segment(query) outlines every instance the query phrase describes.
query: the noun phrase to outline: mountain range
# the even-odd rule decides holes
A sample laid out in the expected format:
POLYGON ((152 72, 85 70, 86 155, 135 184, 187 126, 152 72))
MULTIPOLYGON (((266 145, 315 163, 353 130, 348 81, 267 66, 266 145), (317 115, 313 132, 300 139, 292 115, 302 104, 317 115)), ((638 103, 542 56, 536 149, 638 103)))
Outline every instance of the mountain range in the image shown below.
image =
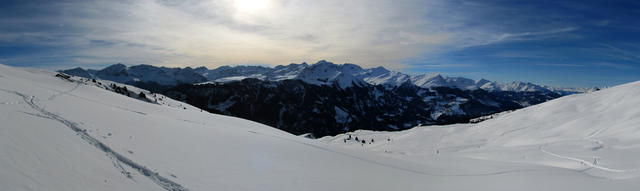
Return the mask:
POLYGON ((370 68, 364 69, 354 64, 336 64, 322 60, 314 64, 310 65, 306 63, 298 64, 280 65, 275 67, 253 66, 223 66, 213 69, 209 69, 205 67, 191 68, 192 67, 180 68, 157 67, 150 65, 139 65, 128 67, 122 64, 115 64, 100 70, 88 70, 77 68, 59 71, 67 74, 89 78, 96 78, 131 84, 138 82, 152 82, 165 85, 189 84, 211 82, 228 82, 237 81, 248 78, 253 78, 266 81, 278 81, 290 79, 298 79, 310 84, 321 85, 328 85, 337 84, 343 88, 366 84, 396 87, 408 82, 422 88, 441 87, 447 87, 465 90, 472 90, 481 89, 489 91, 504 91, 527 92, 543 91, 557 93, 563 95, 593 91, 593 88, 561 88, 538 85, 532 83, 516 81, 507 83, 501 83, 484 79, 474 80, 462 77, 448 77, 437 74, 429 74, 411 75, 389 70, 383 67, 370 68))
POLYGON ((214 113, 229 115, 251 120, 284 130, 297 135, 309 133, 317 137, 342 133, 360 129, 393 131, 406 129, 421 124, 446 124, 467 122, 472 118, 504 111, 516 109, 544 102, 561 96, 553 92, 529 91, 501 91, 491 92, 480 89, 468 90, 446 87, 422 88, 407 82, 399 86, 389 87, 381 85, 356 85, 344 88, 339 84, 317 86, 298 79, 275 81, 267 81, 249 78, 240 81, 222 83, 184 84, 164 90, 162 94, 214 113))
POLYGON ((522 82, 500 83, 482 79, 476 80, 459 77, 445 77, 439 74, 410 75, 388 70, 382 67, 365 69, 353 64, 335 64, 325 61, 320 61, 312 65, 304 63, 273 67, 253 66, 224 66, 211 70, 204 67, 192 68, 172 68, 143 65, 127 67, 122 64, 113 65, 100 70, 86 70, 79 68, 61 71, 67 74, 88 78, 98 78, 132 85, 171 97, 210 112, 243 118, 269 125, 294 134, 309 134, 318 137, 343 133, 360 129, 393 131, 406 129, 418 125, 464 123, 474 118, 537 104, 569 94, 577 93, 586 89, 572 90, 562 89, 522 82))

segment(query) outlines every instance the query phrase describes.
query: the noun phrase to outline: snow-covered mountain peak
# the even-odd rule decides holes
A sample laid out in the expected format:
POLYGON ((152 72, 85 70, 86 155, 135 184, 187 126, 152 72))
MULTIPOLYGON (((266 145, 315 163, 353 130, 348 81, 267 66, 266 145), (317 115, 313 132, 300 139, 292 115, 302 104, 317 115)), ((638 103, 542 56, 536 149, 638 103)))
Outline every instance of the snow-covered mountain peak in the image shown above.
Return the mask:
POLYGON ((434 74, 425 74, 415 75, 411 77, 411 81, 416 85, 418 86, 427 88, 432 87, 445 86, 445 79, 441 74, 437 73, 432 73, 434 74))
POLYGON ((363 72, 363 68, 357 65, 348 63, 342 64, 340 69, 342 73, 345 73, 353 75, 359 74, 363 72))
POLYGON ((71 75, 87 78, 91 78, 94 76, 88 72, 84 69, 80 67, 76 67, 76 68, 65 70, 65 73, 71 75))
POLYGON ((104 75, 121 76, 126 76, 127 74, 127 67, 123 64, 119 63, 107 67, 99 71, 98 70, 98 74, 104 75))
POLYGON ((389 72, 391 72, 385 68, 386 67, 380 66, 378 67, 367 69, 366 69, 368 73, 372 74, 373 75, 380 75, 385 74, 389 72))
POLYGON ((341 72, 337 77, 332 80, 334 84, 336 84, 341 88, 343 89, 354 86, 361 86, 367 83, 360 79, 350 74, 341 72))
POLYGON ((354 84, 361 84, 362 79, 356 77, 355 75, 362 73, 363 69, 357 65, 351 64, 345 64, 339 65, 323 60, 322 60, 314 64, 302 69, 294 79, 299 79, 308 83, 319 85, 327 85, 338 84, 342 88, 346 88, 351 86, 354 84))
POLYGON ((311 65, 304 62, 300 64, 279 65, 274 67, 256 66, 223 66, 210 70, 205 67, 187 68, 177 71, 175 69, 145 65, 133 66, 128 68, 120 63, 96 72, 84 71, 77 69, 62 71, 66 73, 85 77, 92 76, 124 83, 130 81, 148 81, 159 80, 159 84, 198 83, 207 81, 224 82, 236 81, 251 78, 270 81, 276 81, 292 79, 298 79, 315 85, 331 85, 336 82, 343 85, 351 84, 351 80, 363 81, 372 85, 381 85, 395 87, 409 81, 415 85, 423 88, 442 87, 449 87, 467 90, 483 89, 487 91, 501 91, 530 92, 539 91, 552 92, 564 95, 575 93, 588 92, 584 90, 572 88, 556 88, 524 82, 518 82, 500 83, 483 79, 475 80, 462 77, 452 77, 444 76, 438 73, 410 75, 395 71, 391 71, 383 67, 369 68, 363 68, 357 65, 348 63, 342 64, 335 64, 325 60, 321 60, 311 65), (337 81, 335 80, 345 80, 350 82, 337 81))
POLYGON ((275 72, 279 72, 284 70, 288 71, 299 70, 303 70, 303 69, 308 67, 309 65, 305 63, 300 64, 292 63, 288 65, 279 65, 274 67, 275 72))
POLYGON ((481 78, 481 79, 476 80, 475 83, 481 86, 488 83, 490 83, 492 82, 486 79, 481 78))
POLYGON ((550 91, 538 85, 532 83, 526 82, 516 81, 514 82, 507 83, 500 89, 503 91, 524 91, 528 92, 537 91, 550 91))

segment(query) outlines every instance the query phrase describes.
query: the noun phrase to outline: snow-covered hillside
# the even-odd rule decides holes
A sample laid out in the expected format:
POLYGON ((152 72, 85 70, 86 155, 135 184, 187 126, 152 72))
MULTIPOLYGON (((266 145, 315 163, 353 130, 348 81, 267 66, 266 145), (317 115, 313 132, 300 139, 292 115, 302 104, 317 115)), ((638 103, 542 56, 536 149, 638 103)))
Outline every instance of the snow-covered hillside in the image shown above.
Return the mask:
POLYGON ((635 82, 600 91, 586 94, 568 96, 513 112, 501 114, 494 118, 477 124, 463 124, 444 126, 423 126, 400 132, 382 132, 358 131, 333 137, 324 137, 320 141, 359 150, 364 149, 397 158, 427 165, 434 165, 444 169, 440 164, 451 159, 466 158, 472 161, 456 168, 481 169, 474 160, 480 160, 489 163, 509 166, 504 169, 493 171, 494 175, 509 173, 521 177, 518 183, 545 182, 536 190, 626 190, 628 185, 640 185, 640 136, 640 96, 640 82, 635 82), (353 141, 354 137, 367 141, 364 145, 353 141), (535 177, 546 173, 547 177, 535 177), (349 136, 353 138, 344 143, 349 136), (370 145, 371 138, 376 141, 370 145))
POLYGON ((0 190, 294 190, 563 190, 633 190, 640 186, 637 172, 640 143, 639 138, 640 110, 636 107, 639 103, 640 83, 629 84, 589 94, 570 96, 500 116, 478 124, 422 127, 396 133, 357 131, 353 134, 366 139, 367 145, 343 140, 347 135, 313 140, 295 136, 267 126, 241 119, 207 113, 189 106, 181 107, 152 103, 125 96, 86 81, 55 77, 56 73, 30 69, 16 68, 0 65, 0 190), (597 164, 592 164, 592 156, 599 157, 597 164), (375 138, 375 142, 369 146, 370 138, 375 138))
POLYGON ((0 186, 0 190, 211 190, 329 190, 354 189, 386 190, 402 186, 416 191, 421 185, 410 185, 420 179, 412 173, 393 169, 380 164, 388 159, 369 159, 366 154, 358 155, 339 148, 333 148, 266 126, 245 120, 202 112, 196 109, 171 107, 142 101, 118 94, 90 84, 78 83, 55 77, 55 73, 29 69, 14 68, 0 65, 0 186), (365 185, 353 184, 372 180, 384 180, 390 177, 397 177, 402 179, 365 185))

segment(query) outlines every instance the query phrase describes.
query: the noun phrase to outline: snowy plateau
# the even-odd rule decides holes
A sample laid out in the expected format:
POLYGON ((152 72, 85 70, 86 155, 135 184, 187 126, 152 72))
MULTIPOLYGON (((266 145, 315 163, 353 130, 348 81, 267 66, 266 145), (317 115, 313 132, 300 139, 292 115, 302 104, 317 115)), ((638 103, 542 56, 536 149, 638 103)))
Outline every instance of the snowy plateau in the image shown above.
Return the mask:
POLYGON ((571 95, 499 115, 478 123, 440 126, 418 126, 407 130, 390 132, 358 131, 315 139, 309 139, 243 119, 213 114, 163 96, 130 86, 102 80, 93 82, 85 78, 63 76, 53 72, 0 65, 0 190, 20 191, 25 190, 204 190, 296 190, 552 190, 637 190, 640 184, 640 81, 593 92, 571 95), (126 87, 125 95, 113 91, 112 87, 126 87))

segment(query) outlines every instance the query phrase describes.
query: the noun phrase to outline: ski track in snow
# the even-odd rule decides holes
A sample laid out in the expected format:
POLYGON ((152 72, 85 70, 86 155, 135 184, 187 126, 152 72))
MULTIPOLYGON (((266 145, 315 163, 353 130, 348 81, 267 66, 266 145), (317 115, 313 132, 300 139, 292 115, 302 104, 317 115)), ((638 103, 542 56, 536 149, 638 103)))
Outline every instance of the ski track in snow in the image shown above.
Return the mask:
POLYGON ((24 104, 24 102, 20 101, 16 102, 0 102, 0 105, 11 105, 24 104))
MULTIPOLYGON (((67 94, 77 89, 81 84, 76 82, 76 85, 72 88, 70 90, 64 91, 59 91, 49 88, 45 88, 54 91, 56 91, 59 92, 52 95, 44 101, 50 101, 54 99, 58 96, 63 94, 67 94)), ((26 103, 22 101, 18 101, 16 102, 0 102, 0 105, 12 105, 22 104, 26 103)), ((16 94, 15 93, 15 92, 3 89, 0 89, 3 91, 16 94)))
MULTIPOLYGON (((570 156, 564 155, 559 154, 548 151, 544 148, 549 144, 552 144, 550 143, 547 144, 539 146, 539 150, 544 153, 557 158, 569 160, 577 162, 590 168, 598 169, 601 170, 609 172, 621 173, 634 172, 640 172, 640 168, 624 169, 617 169, 605 167, 582 159, 576 158, 570 156)), ((602 145, 601 141, 595 140, 588 140, 595 142, 602 145)))
POLYGON ((68 95, 71 96, 88 101, 92 102, 106 106, 107 106, 119 109, 130 112, 142 115, 146 115, 148 114, 140 111, 139 111, 128 109, 120 106, 114 105, 109 104, 105 103, 95 100, 83 97, 81 97, 70 93, 66 95, 68 95))
POLYGON ((76 85, 71 89, 66 91, 59 92, 50 96, 50 97, 46 99, 46 101, 50 101, 55 99, 58 96, 63 94, 67 94, 71 92, 76 90, 81 84, 77 82, 76 81, 76 85))
MULTIPOLYGON (((546 150, 545 147, 552 143, 547 143, 539 146, 539 150, 544 153, 557 158, 574 161, 579 163, 588 167, 586 170, 593 168, 593 169, 597 169, 608 172, 621 173, 640 172, 640 168, 622 169, 618 169, 606 167, 581 159, 565 155, 563 155, 546 150)), ((604 148, 604 142, 593 138, 598 135, 602 132, 608 129, 610 127, 605 127, 597 130, 593 132, 588 135, 583 139, 573 140, 576 141, 588 141, 593 142, 599 145, 596 149, 604 148)), ((565 142, 567 141, 562 141, 565 142)), ((553 142, 556 143, 558 142, 553 142)))
MULTIPOLYGON (((601 179, 611 179, 611 178, 594 175, 585 172, 591 169, 597 169, 609 172, 619 173, 640 172, 640 168, 628 169, 619 169, 609 168, 580 159, 572 157, 551 152, 544 149, 548 145, 561 142, 580 141, 588 141, 598 143, 597 149, 604 148, 604 142, 593 138, 608 128, 609 127, 605 127, 589 134, 585 139, 569 140, 547 143, 538 147, 540 151, 548 155, 558 158, 574 161, 586 166, 584 169, 571 169, 574 171, 590 177, 601 179)), ((487 173, 473 174, 439 174, 419 171, 377 162, 340 152, 305 143, 300 142, 293 140, 288 140, 291 141, 296 142, 327 151, 336 153, 367 162, 395 169, 423 175, 436 176, 488 176, 520 172, 541 171, 545 170, 527 169, 500 171, 487 173)), ((485 144, 475 144, 446 147, 440 147, 443 138, 451 132, 447 132, 440 136, 435 148, 438 150, 460 151, 472 147, 481 146, 485 144)), ((520 130, 524 128, 509 131, 500 135, 501 136, 507 133, 520 130)), ((410 133, 399 136, 401 137, 410 135, 414 133, 410 133)), ((338 140, 336 136, 333 140, 338 140)), ((392 135, 391 137, 398 136, 396 135, 392 135)), ((368 133, 372 135, 376 133, 368 133)), ((571 168, 563 168, 567 170, 571 168)), ((285 137, 280 139, 286 139, 285 137)), ((260 133, 252 132, 258 134, 260 133)))
MULTIPOLYGON (((97 148, 106 153, 107 156, 112 159, 115 167, 124 175, 133 180, 130 173, 121 165, 124 164, 150 179, 153 182, 168 191, 187 191, 189 190, 179 184, 159 175, 157 172, 154 172, 148 168, 135 162, 121 154, 115 151, 97 139, 88 134, 85 129, 80 128, 77 124, 58 115, 50 112, 37 104, 36 96, 28 96, 18 92, 4 89, 0 89, 0 90, 20 96, 23 100, 23 103, 25 103, 41 114, 29 114, 31 115, 57 121, 68 127, 89 144, 97 148)), ((57 96, 63 94, 67 94, 77 89, 80 84, 78 83, 75 87, 70 90, 52 95, 47 101, 53 100, 57 96)))
POLYGON ((292 139, 271 135, 263 134, 258 132, 252 131, 248 131, 248 132, 262 136, 271 137, 303 145, 311 147, 320 150, 340 155, 346 157, 355 159, 371 164, 393 169, 406 172, 412 173, 420 175, 430 176, 449 177, 464 177, 487 176, 500 175, 512 173, 531 172, 556 171, 561 171, 564 169, 520 169, 501 171, 482 173, 456 174, 441 174, 421 171, 402 167, 384 163, 357 156, 342 152, 323 147, 309 143, 304 142, 292 139))

